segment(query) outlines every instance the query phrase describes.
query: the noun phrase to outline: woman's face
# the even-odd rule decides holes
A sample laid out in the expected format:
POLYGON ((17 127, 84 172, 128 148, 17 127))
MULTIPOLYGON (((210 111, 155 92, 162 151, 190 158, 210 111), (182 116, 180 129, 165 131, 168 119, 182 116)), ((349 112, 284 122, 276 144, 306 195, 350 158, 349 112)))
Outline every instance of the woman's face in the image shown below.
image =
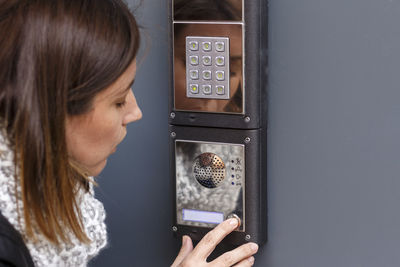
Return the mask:
POLYGON ((199 32, 204 36, 230 36, 230 82, 230 99, 232 99, 236 92, 241 89, 242 79, 242 34, 240 26, 224 25, 218 25, 218 27, 206 24, 193 24, 185 27, 177 36, 177 49, 175 51, 174 67, 175 71, 175 82, 174 86, 175 90, 175 108, 182 110, 216 112, 233 111, 230 100, 213 99, 191 98, 187 97, 186 92, 186 52, 185 48, 186 36, 197 36, 199 32))
POLYGON ((127 132, 126 127, 127 124, 141 119, 142 113, 138 106, 134 95, 131 89, 136 73, 136 60, 134 60, 125 72, 112 85, 95 96, 91 110, 85 114, 68 117, 66 124, 66 136, 69 158, 89 172, 89 175, 96 176, 102 171, 106 164, 108 156, 115 152, 117 146, 124 138, 127 132))

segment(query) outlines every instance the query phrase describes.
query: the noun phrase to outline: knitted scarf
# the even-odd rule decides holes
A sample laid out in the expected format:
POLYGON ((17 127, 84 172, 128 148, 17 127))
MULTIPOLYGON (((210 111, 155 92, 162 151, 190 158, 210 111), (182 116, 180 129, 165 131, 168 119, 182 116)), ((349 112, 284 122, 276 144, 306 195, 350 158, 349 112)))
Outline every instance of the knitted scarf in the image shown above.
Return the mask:
POLYGON ((84 191, 83 189, 79 192, 77 202, 82 215, 82 220, 85 232, 92 242, 88 244, 83 244, 70 233, 71 245, 63 244, 56 246, 48 241, 43 235, 37 234, 38 239, 35 243, 27 237, 25 230, 25 225, 23 216, 23 205, 20 184, 16 182, 14 175, 14 164, 13 160, 14 156, 4 130, 0 130, 0 210, 4 217, 6 217, 16 230, 20 232, 29 250, 36 267, 47 267, 51 266, 64 267, 77 267, 86 266, 89 260, 98 254, 100 250, 106 246, 107 242, 107 233, 105 223, 105 211, 103 205, 94 196, 94 192, 92 183, 88 192, 84 191))

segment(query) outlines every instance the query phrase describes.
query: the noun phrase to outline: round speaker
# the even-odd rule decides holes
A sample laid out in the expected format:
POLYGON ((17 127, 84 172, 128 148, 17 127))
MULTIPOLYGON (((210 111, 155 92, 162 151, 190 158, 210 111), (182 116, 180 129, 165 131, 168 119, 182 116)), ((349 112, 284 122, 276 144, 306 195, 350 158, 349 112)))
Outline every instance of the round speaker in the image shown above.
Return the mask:
POLYGON ((225 167, 224 163, 220 157, 213 153, 204 153, 196 157, 193 164, 193 170, 194 176, 199 183, 203 186, 209 188, 214 188, 221 184, 224 179, 226 174, 225 167))

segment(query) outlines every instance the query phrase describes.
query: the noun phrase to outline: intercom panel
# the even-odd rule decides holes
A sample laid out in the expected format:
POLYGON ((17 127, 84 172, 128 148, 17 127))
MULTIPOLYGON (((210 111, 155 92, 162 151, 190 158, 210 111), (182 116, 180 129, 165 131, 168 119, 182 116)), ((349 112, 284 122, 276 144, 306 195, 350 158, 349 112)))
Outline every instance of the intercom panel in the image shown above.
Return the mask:
POLYGON ((261 127, 266 119, 267 45, 267 0, 170 0, 170 35, 172 72, 171 78, 170 117, 170 124, 213 127, 252 129, 261 127))
POLYGON ((244 144, 233 144, 177 139, 175 143, 176 197, 177 225, 184 225, 206 227, 213 227, 221 222, 230 216, 234 216, 240 219, 242 223, 239 230, 243 230, 245 225, 244 210, 244 206, 245 164, 244 144))
POLYGON ((267 216, 266 205, 266 171, 265 164, 266 158, 265 133, 261 130, 241 130, 194 127, 170 126, 171 146, 171 174, 174 193, 174 223, 173 230, 179 235, 189 235, 195 240, 199 240, 211 229, 223 221, 231 217, 238 218, 241 223, 240 227, 226 238, 225 242, 232 244, 240 244, 251 241, 261 244, 266 241, 267 216))
POLYGON ((173 187, 174 218, 172 230, 178 235, 188 234, 195 240, 200 240, 205 234, 227 218, 236 217, 241 223, 239 228, 222 241, 227 244, 240 244, 251 241, 263 244, 267 239, 266 167, 267 113, 267 96, 267 0, 169 0, 171 79, 169 105, 169 117, 171 141, 171 180, 173 187))

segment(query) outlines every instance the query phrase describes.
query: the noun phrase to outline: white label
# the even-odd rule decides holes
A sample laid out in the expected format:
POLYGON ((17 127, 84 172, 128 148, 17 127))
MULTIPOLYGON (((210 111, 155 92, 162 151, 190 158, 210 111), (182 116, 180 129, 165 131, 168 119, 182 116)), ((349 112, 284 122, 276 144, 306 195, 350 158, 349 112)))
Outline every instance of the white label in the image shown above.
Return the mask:
POLYGON ((218 224, 222 222, 223 222, 224 218, 223 213, 215 212, 203 211, 195 210, 183 209, 183 220, 186 221, 191 221, 207 223, 218 224))

